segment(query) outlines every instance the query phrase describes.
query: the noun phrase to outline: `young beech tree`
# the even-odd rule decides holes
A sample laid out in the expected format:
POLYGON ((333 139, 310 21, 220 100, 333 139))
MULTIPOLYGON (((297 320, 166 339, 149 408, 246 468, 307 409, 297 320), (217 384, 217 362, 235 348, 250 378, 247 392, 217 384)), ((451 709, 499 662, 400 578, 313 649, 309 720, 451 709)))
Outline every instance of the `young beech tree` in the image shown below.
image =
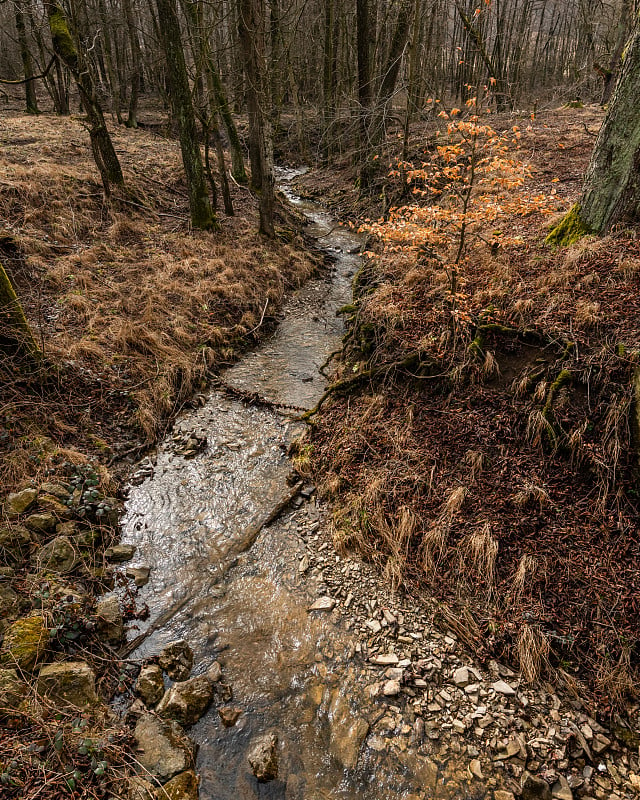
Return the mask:
POLYGON ((640 222, 640 15, 638 15, 632 36, 627 46, 616 87, 603 123, 598 135, 586 175, 581 199, 547 238, 549 244, 566 245, 589 233, 605 234, 617 223, 640 222))

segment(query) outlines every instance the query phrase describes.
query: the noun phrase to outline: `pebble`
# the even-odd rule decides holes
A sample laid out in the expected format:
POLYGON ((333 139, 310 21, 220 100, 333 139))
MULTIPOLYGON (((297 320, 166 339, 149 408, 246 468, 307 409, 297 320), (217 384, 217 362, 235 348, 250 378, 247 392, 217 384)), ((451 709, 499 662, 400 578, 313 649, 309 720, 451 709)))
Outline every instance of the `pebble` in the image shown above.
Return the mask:
POLYGON ((496 680, 491 686, 496 692, 502 694, 506 696, 514 696, 516 693, 512 686, 511 686, 503 680, 496 680))
POLYGON ((335 608, 336 604, 336 600, 330 596, 326 595, 319 598, 308 608, 308 612, 315 611, 331 611, 335 608))

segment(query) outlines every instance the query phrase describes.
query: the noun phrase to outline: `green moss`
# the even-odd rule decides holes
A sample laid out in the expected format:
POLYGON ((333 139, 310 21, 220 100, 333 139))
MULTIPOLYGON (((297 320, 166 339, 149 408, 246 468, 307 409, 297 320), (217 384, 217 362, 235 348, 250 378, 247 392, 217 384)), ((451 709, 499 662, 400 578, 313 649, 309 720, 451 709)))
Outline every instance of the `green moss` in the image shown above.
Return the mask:
POLYGON ((580 205, 576 203, 559 224, 549 233, 545 240, 546 244, 557 247, 561 247, 571 245, 583 237, 592 233, 592 229, 582 220, 580 213, 580 205))
POLYGON ((584 108, 584 104, 582 101, 578 100, 574 100, 565 104, 564 108, 584 108))
POLYGON ((554 401, 560 389, 572 380, 573 376, 571 371, 563 368, 551 385, 548 392, 547 399, 543 412, 544 416, 548 417, 551 413, 554 401))
POLYGON ((48 16, 54 51, 71 70, 77 69, 78 63, 78 54, 72 38, 70 34, 68 25, 62 9, 58 6, 55 6, 50 9, 48 16))

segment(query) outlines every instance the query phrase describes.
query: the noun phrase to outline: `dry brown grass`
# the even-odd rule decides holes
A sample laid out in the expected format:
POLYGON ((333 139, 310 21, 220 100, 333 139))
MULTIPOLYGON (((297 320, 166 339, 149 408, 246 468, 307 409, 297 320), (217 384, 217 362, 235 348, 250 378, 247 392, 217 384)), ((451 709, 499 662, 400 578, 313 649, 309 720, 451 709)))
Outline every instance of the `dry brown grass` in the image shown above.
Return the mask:
POLYGON ((464 575, 474 580, 481 580, 490 591, 494 584, 496 565, 499 547, 497 540, 491 535, 490 525, 486 524, 481 530, 468 534, 461 539, 458 546, 461 562, 461 570, 464 575))
MULTIPOLYGON (((75 372, 87 375, 129 395, 132 411, 128 418, 149 442, 159 435, 168 419, 202 381, 208 370, 229 360, 260 321, 266 298, 272 314, 288 288, 298 286, 315 268, 298 243, 267 242, 258 235, 255 204, 246 190, 235 190, 236 217, 222 218, 220 233, 190 231, 178 144, 148 133, 119 128, 112 133, 125 173, 127 192, 108 201, 104 199, 84 128, 78 121, 50 116, 28 117, 17 115, 0 119, 0 215, 5 231, 15 239, 22 254, 13 276, 31 322, 49 358, 75 372)), ((43 432, 58 438, 45 424, 43 432)))
POLYGON ((548 670, 549 664, 550 645, 547 636, 538 628, 524 623, 519 630, 516 648, 518 660, 523 677, 527 683, 534 683, 542 674, 548 670))

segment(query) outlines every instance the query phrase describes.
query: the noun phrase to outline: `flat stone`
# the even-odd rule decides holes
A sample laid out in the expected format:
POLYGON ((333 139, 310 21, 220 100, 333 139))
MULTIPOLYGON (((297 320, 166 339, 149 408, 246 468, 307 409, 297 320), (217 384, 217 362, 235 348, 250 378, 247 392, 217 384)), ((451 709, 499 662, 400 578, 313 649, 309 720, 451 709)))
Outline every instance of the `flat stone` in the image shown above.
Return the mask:
POLYGON ((158 659, 158 664, 169 676, 172 680, 179 681, 184 681, 188 678, 193 665, 193 652, 189 644, 184 640, 177 640, 170 643, 162 650, 158 659))
POLYGON ((135 567, 131 566, 126 568, 126 576, 134 581, 135 585, 139 588, 143 587, 148 583, 150 575, 150 567, 142 566, 135 567))
POLYGON ((56 496, 44 494, 46 495, 40 495, 38 499, 38 506, 44 511, 52 513, 58 520, 70 520, 72 513, 68 506, 63 503, 56 496))
POLYGON ((145 769, 161 781, 166 781, 178 774, 190 769, 193 765, 194 749, 177 722, 170 720, 163 720, 152 714, 143 714, 136 723, 134 734, 138 744, 136 758, 145 769))
POLYGON ((42 483, 39 488, 40 493, 47 495, 51 495, 55 497, 59 500, 65 500, 69 498, 71 494, 70 488, 59 483, 50 482, 42 483))
POLYGON ((515 796, 512 792, 505 790, 495 790, 493 796, 495 800, 515 800, 515 796))
POLYGON ((329 596, 322 596, 315 601, 308 609, 309 612, 314 611, 331 611, 336 605, 336 600, 329 596))
POLYGON ((370 630, 375 634, 379 632, 382 628, 381 624, 378 620, 374 619, 370 619, 365 622, 366 627, 370 630))
POLYGON ((594 735, 591 745, 592 750, 597 754, 604 752, 611 744, 611 740, 602 734, 599 733, 594 735))
POLYGON ((95 675, 86 662, 59 662, 43 665, 40 669, 37 682, 37 691, 40 696, 47 697, 57 703, 81 708, 98 703, 99 699, 95 689, 95 675))
POLYGON ((243 712, 241 708, 226 706, 218 709, 218 713, 224 727, 233 727, 243 712))
POLYGON ((30 671, 42 657, 47 647, 49 640, 49 633, 46 628, 44 618, 38 615, 34 615, 17 620, 9 626, 5 633, 0 659, 2 663, 11 666, 15 666, 20 670, 30 671))
POLYGON ((511 686, 503 680, 496 680, 491 686, 496 692, 507 696, 514 696, 516 693, 512 686, 511 686))
POLYGON ((68 537, 64 536, 59 536, 41 547, 36 553, 35 557, 37 568, 41 571, 45 571, 61 573, 66 573, 72 571, 78 563, 79 555, 76 549, 68 537))
POLYGON ((452 678, 454 684, 460 688, 466 687, 471 681, 468 668, 464 667, 460 667, 454 671, 452 678))
POLYGON ((5 502, 5 510, 9 518, 14 518, 26 512, 34 503, 38 495, 38 491, 33 488, 28 488, 16 493, 9 494, 5 502))
POLYGON ((165 692, 163 676, 161 668, 155 664, 151 664, 142 667, 136 683, 136 691, 140 696, 146 705, 153 706, 161 700, 165 692))
POLYGON ((369 724, 365 719, 355 716, 348 699, 339 689, 334 689, 332 693, 328 716, 331 723, 330 736, 331 750, 340 763, 347 769, 354 769, 357 764, 361 748, 369 731, 369 724))
POLYGON ((129 544, 118 544, 107 548, 104 553, 104 556, 107 561, 113 563, 122 563, 132 559, 136 551, 136 546, 129 544))
POLYGON ((473 759, 469 764, 469 771, 472 776, 480 780, 484 780, 484 776, 482 771, 481 762, 477 759, 473 759))
POLYGON ((400 680, 395 680, 386 681, 383 687, 383 695, 389 697, 400 695, 401 689, 400 680))
POLYGON ((213 685, 205 676, 201 675, 185 681, 177 682, 166 692, 157 707, 156 711, 160 716, 172 718, 186 726, 192 725, 204 714, 213 700, 215 692, 213 685))
POLYGON ((113 644, 118 644, 124 638, 124 622, 118 599, 116 595, 110 595, 99 600, 96 605, 96 615, 98 619, 98 631, 107 641, 113 644))
POLYGON ((188 770, 177 775, 166 783, 157 794, 162 800, 198 800, 198 778, 196 774, 193 770, 188 770))
POLYGON ((42 513, 33 514, 26 518, 24 523, 27 528, 37 533, 44 533, 52 531, 55 527, 57 521, 55 516, 47 511, 42 513))
POLYGON ((262 783, 274 780, 278 777, 278 739, 277 734, 272 731, 261 736, 254 741, 248 754, 247 758, 253 774, 260 783, 262 783))
POLYGON ((393 653, 389 653, 387 654, 378 654, 373 656, 369 659, 371 663, 380 666, 391 666, 399 664, 399 659, 397 655, 393 653))

